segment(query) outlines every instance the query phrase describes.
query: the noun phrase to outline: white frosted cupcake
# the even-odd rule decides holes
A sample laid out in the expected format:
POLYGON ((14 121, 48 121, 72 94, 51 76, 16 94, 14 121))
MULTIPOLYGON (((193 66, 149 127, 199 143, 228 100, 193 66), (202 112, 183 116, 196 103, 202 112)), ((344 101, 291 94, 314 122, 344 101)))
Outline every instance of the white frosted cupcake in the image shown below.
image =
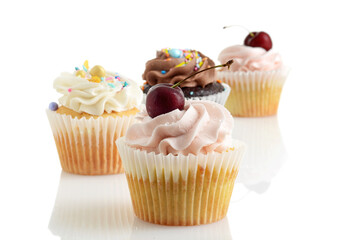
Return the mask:
POLYGON ((231 134, 233 126, 233 119, 230 114, 222 105, 209 101, 187 101, 183 110, 177 109, 167 113, 151 118, 145 110, 139 114, 139 122, 130 127, 125 137, 120 138, 117 142, 120 155, 123 160, 126 175, 129 186, 133 206, 136 216, 145 221, 165 225, 195 225, 211 223, 220 220, 226 216, 235 180, 239 169, 239 165, 245 149, 244 144, 231 138, 231 134))
POLYGON ((235 45, 224 49, 219 55, 218 60, 223 63, 233 58, 234 62, 229 69, 222 69, 217 72, 217 78, 230 86, 232 90, 224 106, 230 111, 233 116, 246 117, 257 117, 273 115, 277 113, 281 92, 288 74, 288 68, 284 67, 280 55, 272 50, 266 50, 260 47, 253 47, 242 45, 235 45))
POLYGON ((76 69, 75 73, 62 73, 54 82, 54 88, 63 95, 59 100, 60 106, 56 103, 51 103, 47 114, 53 133, 61 164, 64 171, 72 173, 88 175, 114 174, 123 172, 123 166, 115 145, 115 140, 124 135, 129 126, 135 122, 135 115, 142 100, 142 93, 137 84, 133 81, 117 74, 105 71, 101 66, 94 66, 90 71, 87 61, 83 65, 83 70, 76 69))

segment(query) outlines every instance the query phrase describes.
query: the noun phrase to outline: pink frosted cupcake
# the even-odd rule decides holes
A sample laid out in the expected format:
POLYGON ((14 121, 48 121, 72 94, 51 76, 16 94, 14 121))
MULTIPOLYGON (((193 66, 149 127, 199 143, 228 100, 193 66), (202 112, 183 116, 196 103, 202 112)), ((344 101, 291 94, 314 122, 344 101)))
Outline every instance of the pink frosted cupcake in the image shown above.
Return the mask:
POLYGON ((118 149, 123 162, 130 191, 135 215, 145 221, 165 225, 195 225, 211 223, 220 220, 226 216, 235 180, 239 169, 239 164, 245 149, 244 144, 231 138, 231 134, 233 127, 233 119, 230 114, 222 105, 209 101, 192 100, 186 102, 183 110, 176 109, 152 118, 145 110, 138 114, 139 122, 131 126, 124 137, 117 140, 118 149))
MULTIPOLYGON (((223 69, 217 72, 217 78, 230 86, 232 90, 226 102, 225 107, 230 111, 233 116, 248 117, 257 117, 273 115, 277 113, 281 92, 288 74, 288 69, 284 66, 279 54, 271 50, 272 44, 270 37, 268 36, 269 46, 257 47, 257 45, 268 44, 264 42, 253 44, 247 42, 249 37, 252 34, 267 34, 263 32, 257 33, 253 32, 245 39, 245 45, 236 45, 225 48, 219 55, 218 60, 221 62, 233 59, 234 62, 229 69, 223 69)), ((254 35, 254 39, 258 36, 254 35)))

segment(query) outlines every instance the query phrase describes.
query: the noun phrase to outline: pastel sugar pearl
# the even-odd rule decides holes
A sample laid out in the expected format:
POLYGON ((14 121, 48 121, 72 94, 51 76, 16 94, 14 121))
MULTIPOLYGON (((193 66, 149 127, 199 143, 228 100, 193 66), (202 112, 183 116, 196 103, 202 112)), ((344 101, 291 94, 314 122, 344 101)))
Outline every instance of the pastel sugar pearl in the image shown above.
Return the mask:
POLYGON ((174 58, 178 58, 182 57, 183 54, 181 50, 179 49, 171 49, 168 51, 170 56, 174 58))
POLYGON ((100 65, 96 65, 90 70, 90 74, 93 76, 95 76, 99 78, 105 77, 106 73, 105 69, 101 66, 100 65))
POLYGON ((58 108, 58 104, 55 102, 51 102, 49 105, 49 109, 52 111, 56 111, 58 108))

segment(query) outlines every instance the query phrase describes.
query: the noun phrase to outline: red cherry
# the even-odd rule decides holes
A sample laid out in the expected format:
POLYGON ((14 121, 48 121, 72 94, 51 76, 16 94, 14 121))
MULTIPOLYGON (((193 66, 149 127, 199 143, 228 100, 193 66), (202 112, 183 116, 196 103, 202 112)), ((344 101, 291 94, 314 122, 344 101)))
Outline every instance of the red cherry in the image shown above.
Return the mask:
POLYGON ((146 109, 150 117, 154 118, 158 116, 172 111, 176 109, 183 110, 185 103, 185 98, 183 92, 180 87, 172 87, 172 84, 165 83, 161 83, 155 85, 151 87, 147 94, 146 101, 146 109))
POLYGON ((244 41, 244 45, 254 47, 261 47, 268 51, 269 50, 272 48, 272 41, 269 35, 265 32, 252 32, 248 34, 244 41))

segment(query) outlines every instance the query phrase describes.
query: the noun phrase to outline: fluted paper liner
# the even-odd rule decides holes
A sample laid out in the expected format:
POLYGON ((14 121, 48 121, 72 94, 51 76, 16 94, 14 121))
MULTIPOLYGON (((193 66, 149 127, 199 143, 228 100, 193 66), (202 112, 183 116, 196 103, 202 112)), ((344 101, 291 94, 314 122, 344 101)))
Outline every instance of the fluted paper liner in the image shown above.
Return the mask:
POLYGON ((124 135, 129 126, 135 122, 135 115, 116 117, 102 117, 86 119, 85 117, 78 119, 64 114, 60 114, 53 111, 47 110, 47 114, 51 127, 53 133, 61 164, 64 171, 71 173, 86 175, 94 175, 115 174, 124 172, 123 166, 115 144, 116 139, 124 135))
POLYGON ((135 214, 141 219, 148 222, 166 225, 195 225, 211 223, 219 220, 225 217, 227 212, 234 184, 239 168, 239 164, 245 150, 245 146, 241 141, 233 140, 233 147, 222 153, 218 153, 214 152, 206 154, 198 154, 197 156, 190 154, 186 156, 182 155, 175 156, 171 154, 165 155, 161 154, 149 153, 129 146, 124 142, 124 138, 121 138, 116 141, 124 166, 135 214))
POLYGON ((231 87, 231 92, 224 106, 230 111, 233 116, 246 117, 256 117, 273 115, 277 113, 278 107, 283 86, 289 72, 289 68, 283 68, 278 70, 268 71, 237 72, 221 71, 217 71, 217 78, 231 87))
MULTIPOLYGON (((185 98, 188 100, 208 100, 213 101, 222 105, 224 105, 231 91, 230 85, 222 83, 224 89, 225 90, 219 93, 213 94, 206 96, 195 97, 185 98)), ((146 101, 146 94, 144 94, 143 97, 143 103, 147 102, 146 101)))
POLYGON ((187 99, 192 100, 208 100, 213 101, 222 105, 224 105, 230 93, 231 89, 229 85, 223 83, 224 91, 219 93, 214 94, 206 96, 196 97, 187 98, 187 99))

